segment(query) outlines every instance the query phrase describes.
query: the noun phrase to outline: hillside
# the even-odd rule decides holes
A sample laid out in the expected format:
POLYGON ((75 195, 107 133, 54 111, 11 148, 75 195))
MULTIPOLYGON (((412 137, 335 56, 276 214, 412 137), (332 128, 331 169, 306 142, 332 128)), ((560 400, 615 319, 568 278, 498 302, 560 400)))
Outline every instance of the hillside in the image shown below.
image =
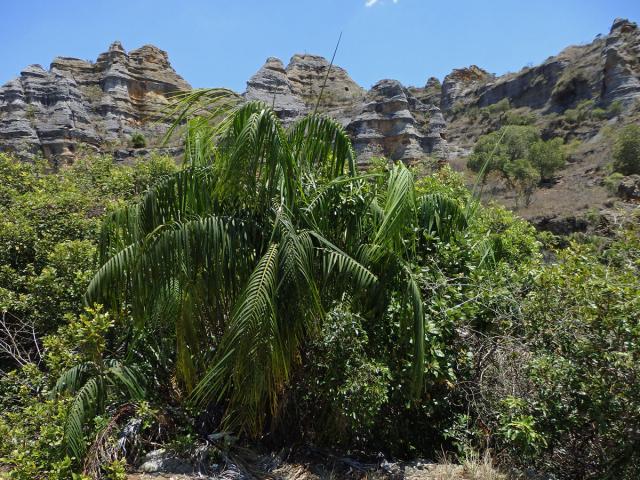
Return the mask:
POLYGON ((262 479, 303 480, 581 480, 640 479, 640 101, 638 60, 640 33, 635 23, 617 19, 609 35, 564 51, 540 65, 498 78, 477 66, 455 70, 442 81, 430 78, 424 87, 406 87, 396 80, 383 79, 367 90, 321 56, 295 54, 288 63, 269 57, 240 94, 221 88, 194 90, 173 69, 165 52, 149 45, 128 52, 117 42, 94 62, 57 57, 48 70, 33 65, 0 89, 0 271, 0 477, 22 480, 262 479), (181 113, 180 126, 165 145, 168 106, 181 113))
MULTIPOLYGON (((525 120, 540 128, 544 138, 560 137, 572 145, 568 163, 553 181, 536 192, 530 205, 519 209, 519 214, 544 228, 557 232, 583 231, 589 227, 586 217, 603 212, 605 217, 618 200, 603 185, 611 155, 610 127, 640 121, 640 31, 635 23, 618 18, 607 36, 598 35, 590 44, 569 47, 539 65, 498 77, 476 66, 454 70, 441 81, 431 77, 424 87, 406 87, 394 80, 381 80, 368 91, 357 85, 341 67, 332 65, 318 109, 342 122, 352 138, 360 167, 367 167, 370 157, 381 156, 407 164, 433 166, 435 161, 449 161, 456 170, 464 171, 468 155, 478 137, 504 125, 525 120)), ((158 146, 167 124, 162 114, 170 93, 191 88, 171 67, 166 52, 149 45, 127 53, 117 41, 94 62, 64 57, 55 58, 48 71, 35 64, 25 69, 19 78, 0 87, 0 150, 13 151, 27 158, 39 153, 56 163, 71 161, 80 145, 112 153, 118 160, 148 155, 149 147, 158 146), (136 132, 145 139, 143 148, 130 142, 136 132)), ((330 64, 323 56, 294 55, 286 67, 279 59, 271 58, 249 79, 244 95, 247 100, 260 100, 272 105, 287 125, 315 109, 330 64)), ((485 191, 485 196, 514 209, 514 194, 494 180, 485 191)), ((474 174, 468 174, 468 184, 474 183, 474 174)))

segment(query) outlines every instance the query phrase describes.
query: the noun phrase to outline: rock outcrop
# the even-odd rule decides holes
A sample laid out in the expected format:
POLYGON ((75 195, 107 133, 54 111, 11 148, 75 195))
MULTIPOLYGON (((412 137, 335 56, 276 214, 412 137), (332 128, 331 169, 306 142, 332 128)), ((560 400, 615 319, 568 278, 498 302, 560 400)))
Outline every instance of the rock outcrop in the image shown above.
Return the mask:
POLYGON ((248 100, 259 100, 273 106, 286 125, 319 107, 318 111, 334 118, 342 124, 352 136, 360 165, 366 166, 372 156, 383 156, 395 161, 399 160, 409 164, 416 163, 430 154, 443 158, 447 153, 444 131, 446 126, 444 118, 435 103, 439 86, 432 83, 419 90, 422 100, 395 80, 385 80, 378 82, 368 93, 352 80, 343 68, 333 65, 329 71, 330 63, 321 56, 295 54, 286 67, 279 59, 269 57, 263 67, 248 81, 244 97, 248 100))
POLYGON ((411 164, 431 154, 446 155, 446 149, 443 131, 445 127, 444 119, 437 107, 423 104, 396 80, 382 80, 373 86, 366 96, 362 107, 357 115, 348 125, 348 131, 351 133, 360 164, 365 165, 372 156, 381 156, 411 164), (429 119, 422 123, 418 121, 418 114, 426 115, 429 119))
POLYGON ((283 64, 279 59, 270 56, 265 64, 247 83, 247 89, 245 93, 245 98, 250 101, 261 101, 273 106, 275 110, 279 113, 284 123, 287 124, 305 114, 307 107, 304 101, 294 91, 290 80, 283 64))
POLYGON ((440 105, 445 113, 458 113, 469 107, 486 107, 507 98, 512 107, 526 107, 546 113, 560 113, 585 100, 593 100, 596 105, 605 107, 616 101, 625 107, 632 106, 640 96, 640 30, 635 22, 617 18, 613 24, 609 35, 596 37, 590 44, 569 47, 536 67, 527 67, 519 72, 496 77, 475 66, 455 70, 443 81, 440 105))
POLYGON ((286 69, 287 76, 291 81, 293 92, 301 98, 306 104, 315 106, 324 84, 324 90, 318 106, 320 111, 331 114, 339 120, 344 122, 350 109, 361 102, 365 95, 365 90, 352 80, 344 69, 336 65, 331 65, 324 57, 306 54, 296 54, 291 59, 286 69))
POLYGON ((451 110, 462 102, 466 104, 470 95, 480 86, 496 77, 475 65, 473 65, 467 68, 455 69, 450 74, 446 76, 442 84, 440 104, 442 109, 445 111, 451 110))
POLYGON ((640 201, 640 175, 636 174, 633 174, 622 179, 617 189, 618 196, 625 200, 640 201))
POLYGON ((612 27, 610 35, 606 39, 602 55, 604 66, 602 76, 602 85, 601 98, 606 103, 610 103, 616 100, 628 105, 640 97, 640 30, 637 24, 624 19, 616 19, 612 27))
MULTIPOLYGON (((538 118, 552 118, 588 99, 596 107, 607 108, 615 102, 626 111, 633 109, 640 98, 640 30, 634 22, 617 19, 608 35, 596 37, 592 43, 568 48, 540 65, 498 77, 476 66, 454 70, 441 81, 431 77, 423 87, 406 87, 393 80, 381 80, 368 91, 358 85, 343 68, 331 64, 323 57, 306 54, 295 54, 286 66, 277 58, 270 58, 247 83, 245 98, 272 104, 286 125, 316 109, 336 119, 352 134, 360 165, 366 165, 370 156, 379 155, 413 164, 430 155, 441 159, 466 155, 477 137, 487 131, 481 120, 464 119, 465 113, 508 100, 510 107, 534 110, 538 118)), ((0 149, 19 151, 31 156, 40 152, 50 159, 72 158, 80 143, 117 153, 118 159, 141 154, 127 149, 127 140, 136 130, 151 139, 160 137, 167 127, 159 118, 170 93, 191 88, 171 67, 166 53, 154 46, 145 46, 128 53, 116 42, 94 62, 64 57, 55 58, 48 70, 36 65, 26 68, 19 77, 0 87, 0 149)), ((592 138, 595 126, 574 134, 583 141, 592 138)), ((549 128, 548 135, 558 134, 549 128)))
POLYGON ((51 160, 62 161, 72 157, 80 144, 86 144, 98 150, 126 145, 127 139, 136 131, 151 139, 160 137, 166 130, 166 124, 157 123, 170 93, 189 89, 190 85, 172 69, 167 53, 149 44, 127 53, 119 42, 114 42, 106 53, 101 54, 95 63, 73 58, 57 57, 47 71, 38 65, 32 65, 21 72, 20 77, 0 87, 0 150, 19 152, 23 157, 41 153, 51 160))

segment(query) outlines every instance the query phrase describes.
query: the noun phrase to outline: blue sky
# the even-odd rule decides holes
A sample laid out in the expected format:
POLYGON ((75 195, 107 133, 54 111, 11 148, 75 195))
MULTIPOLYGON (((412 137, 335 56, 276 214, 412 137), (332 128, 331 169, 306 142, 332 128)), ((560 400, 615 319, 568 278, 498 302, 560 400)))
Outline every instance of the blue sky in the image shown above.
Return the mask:
POLYGON ((423 85, 429 76, 442 78, 454 68, 474 63, 494 73, 515 71, 530 63, 536 64, 568 45, 589 42, 599 33, 607 33, 614 18, 624 17, 640 21, 640 0, 393 0, 67 0, 5 0, 0 7, 3 21, 0 30, 0 85, 13 78, 28 64, 39 63, 46 67, 56 55, 93 59, 114 40, 120 40, 128 51, 150 42, 169 52, 173 67, 195 87, 223 86, 243 91, 246 81, 270 55, 286 61, 296 52, 316 53, 330 57, 340 32, 344 35, 335 63, 346 68, 356 81, 367 88, 381 78, 395 78, 407 85, 423 85))

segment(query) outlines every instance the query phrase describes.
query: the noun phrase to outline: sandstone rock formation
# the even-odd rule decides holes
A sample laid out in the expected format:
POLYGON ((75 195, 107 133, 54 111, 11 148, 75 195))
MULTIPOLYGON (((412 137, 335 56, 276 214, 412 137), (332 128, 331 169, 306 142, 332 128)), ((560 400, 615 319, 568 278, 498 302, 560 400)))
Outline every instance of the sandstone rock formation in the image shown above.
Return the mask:
POLYGON ((606 39, 602 55, 604 64, 601 97, 603 101, 609 103, 616 100, 628 105, 640 97, 640 30, 637 24, 624 19, 616 19, 612 27, 610 35, 606 39))
MULTIPOLYGON (((617 101, 625 110, 633 109, 640 96, 640 31, 635 23, 618 18, 607 36, 599 36, 589 44, 568 48, 540 65, 498 77, 476 66, 455 70, 442 81, 431 77, 423 87, 406 87, 393 80, 381 80, 367 92, 352 79, 345 70, 316 55, 295 54, 286 66, 277 58, 270 58, 248 82, 244 95, 247 100, 259 100, 274 106, 286 125, 317 108, 339 121, 352 135, 360 164, 366 165, 371 155, 382 155, 411 164, 430 156, 443 159, 465 155, 486 126, 456 120, 470 110, 490 106, 506 99, 512 107, 533 110, 541 117, 559 114, 585 100, 593 100, 595 106, 606 108, 617 101), (326 77, 327 83, 319 103, 317 102, 326 77)), ((95 63, 65 57, 55 58, 48 71, 35 65, 25 69, 18 78, 0 87, 0 149, 21 151, 31 155, 40 152, 52 159, 71 158, 80 143, 102 150, 114 151, 118 159, 145 154, 126 148, 129 135, 138 130, 150 139, 159 137, 167 126, 157 121, 170 93, 191 88, 172 68, 165 52, 151 45, 127 53, 117 41, 95 63)), ((588 129, 578 135, 581 140, 590 139, 594 132, 588 129)))
POLYGON ((616 19, 608 36, 597 36, 590 44, 568 47, 556 56, 551 57, 539 66, 525 68, 519 72, 496 77, 475 66, 455 70, 443 81, 440 105, 443 111, 449 113, 457 106, 459 111, 465 107, 486 107, 507 98, 513 107, 526 107, 547 113, 560 112, 574 107, 582 100, 593 100, 598 106, 607 106, 616 101, 629 108, 640 96, 640 30, 636 23, 621 19, 616 19))
POLYGON ((273 106, 276 111, 278 111, 284 123, 287 124, 305 114, 307 107, 304 101, 293 91, 293 87, 282 62, 278 58, 270 57, 265 64, 247 83, 247 89, 245 93, 245 98, 250 101, 261 101, 273 106))
POLYGON ((349 123, 348 130, 352 134, 354 145, 360 163, 365 165, 371 156, 381 156, 411 164, 434 152, 442 156, 446 153, 443 136, 444 120, 437 107, 424 105, 396 80, 382 80, 373 86, 368 93, 358 115, 349 123), (425 124, 419 124, 416 113, 428 114, 430 120, 425 124))
POLYGON ((455 69, 450 74, 446 76, 443 82, 440 103, 441 107, 444 111, 448 111, 454 108, 460 102, 465 102, 474 90, 489 81, 495 78, 495 77, 477 66, 473 65, 467 68, 455 69))
POLYGON ((123 146, 131 134, 137 131, 150 138, 157 138, 165 131, 166 125, 157 123, 170 93, 191 88, 189 84, 176 73, 169 63, 167 53, 153 46, 148 45, 127 53, 119 42, 114 42, 106 53, 101 54, 95 63, 73 58, 59 57, 52 62, 48 71, 37 65, 32 65, 21 72, 20 77, 0 87, 0 150, 16 151, 25 156, 41 153, 52 160, 63 161, 72 156, 81 143, 101 150, 108 145, 123 146))
MULTIPOLYGON (((379 81, 368 93, 352 80, 343 68, 332 65, 321 56, 295 54, 285 69, 281 61, 275 58, 268 58, 264 66, 247 82, 247 89, 244 95, 247 100, 258 100, 273 105, 285 124, 289 124, 307 113, 314 111, 317 104, 319 112, 332 116, 342 124, 352 136, 360 165, 366 165, 372 156, 382 156, 412 164, 432 154, 444 157, 447 151, 444 137, 445 121, 435 104, 424 103, 394 79, 379 81), (321 97, 320 96, 326 77, 327 81, 321 97)), ((423 98, 435 99, 432 88, 423 98)))
MULTIPOLYGON (((319 96, 327 74, 330 64, 324 57, 306 54, 297 54, 292 57, 286 70, 288 77, 291 81, 294 93, 302 98, 309 104, 315 104, 319 96)), ((362 99, 365 93, 364 89, 354 82, 345 70, 336 65, 332 65, 321 100, 321 106, 328 109, 339 108, 345 108, 362 99)))

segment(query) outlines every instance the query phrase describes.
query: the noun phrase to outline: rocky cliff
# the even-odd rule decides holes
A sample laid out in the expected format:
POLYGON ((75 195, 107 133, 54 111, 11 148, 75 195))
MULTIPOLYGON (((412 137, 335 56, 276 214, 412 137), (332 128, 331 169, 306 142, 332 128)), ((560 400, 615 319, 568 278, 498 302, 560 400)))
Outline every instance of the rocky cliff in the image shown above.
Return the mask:
POLYGON ((437 104, 438 98, 424 96, 420 99, 396 80, 383 80, 374 85, 368 92, 354 82, 345 70, 338 66, 330 66, 326 59, 311 55, 294 55, 286 68, 278 58, 268 58, 264 66, 248 81, 245 99, 263 101, 273 106, 287 124, 315 110, 331 116, 340 122, 352 136, 360 165, 365 166, 373 155, 412 164, 431 156, 445 158, 447 154, 446 142, 444 138, 445 122, 437 104))
MULTIPOLYGON (((449 161, 455 169, 464 171, 468 154, 479 136, 509 123, 526 121, 539 127, 545 138, 556 136, 580 145, 554 183, 540 190, 532 207, 519 211, 524 216, 546 224, 556 222, 558 215, 585 211, 610 203, 610 197, 602 185, 610 155, 610 141, 606 137, 606 127, 640 121, 640 28, 630 20, 616 19, 607 35, 598 35, 591 43, 569 47, 537 66, 529 66, 516 73, 497 76, 477 66, 455 69, 441 81, 430 77, 424 86, 404 86, 396 80, 381 80, 368 91, 357 84, 345 70, 316 55, 295 54, 286 66, 280 59, 271 58, 248 80, 244 98, 272 104, 286 125, 317 109, 339 121, 352 137, 360 166, 366 166, 373 155, 414 164, 428 160, 449 161)), ((48 71, 36 65, 25 68, 20 77, 0 87, 0 149, 18 151, 23 157, 41 153, 53 161, 71 159, 81 143, 101 151, 113 152, 118 158, 147 154, 148 150, 129 147, 131 135, 139 131, 152 143, 167 129, 160 115, 172 92, 191 88, 171 67, 166 52, 149 45, 127 53, 117 41, 94 62, 62 57, 54 59, 48 71)), ((496 200, 513 207, 508 193, 497 185, 489 190, 496 200)))
POLYGON ((615 101, 621 102, 623 106, 630 107, 640 95, 640 31, 636 23, 623 19, 615 19, 609 35, 596 37, 590 44, 569 47, 537 66, 525 68, 519 72, 497 77, 475 66, 455 70, 443 80, 440 107, 446 113, 472 106, 485 107, 505 99, 509 100, 512 107, 526 107, 544 111, 541 113, 557 113, 573 107, 583 100, 594 100, 597 105, 605 106, 615 101))
POLYGON ((51 159, 61 161, 72 157, 80 144, 85 144, 98 150, 124 148, 133 133, 138 132, 150 138, 158 138, 167 126, 157 123, 170 93, 191 88, 189 84, 172 69, 165 52, 154 46, 147 45, 127 53, 119 42, 115 43, 94 62, 65 57, 55 58, 48 71, 37 65, 32 65, 21 72, 20 77, 0 87, 0 146, 2 150, 15 151, 24 156, 40 153, 51 159))

